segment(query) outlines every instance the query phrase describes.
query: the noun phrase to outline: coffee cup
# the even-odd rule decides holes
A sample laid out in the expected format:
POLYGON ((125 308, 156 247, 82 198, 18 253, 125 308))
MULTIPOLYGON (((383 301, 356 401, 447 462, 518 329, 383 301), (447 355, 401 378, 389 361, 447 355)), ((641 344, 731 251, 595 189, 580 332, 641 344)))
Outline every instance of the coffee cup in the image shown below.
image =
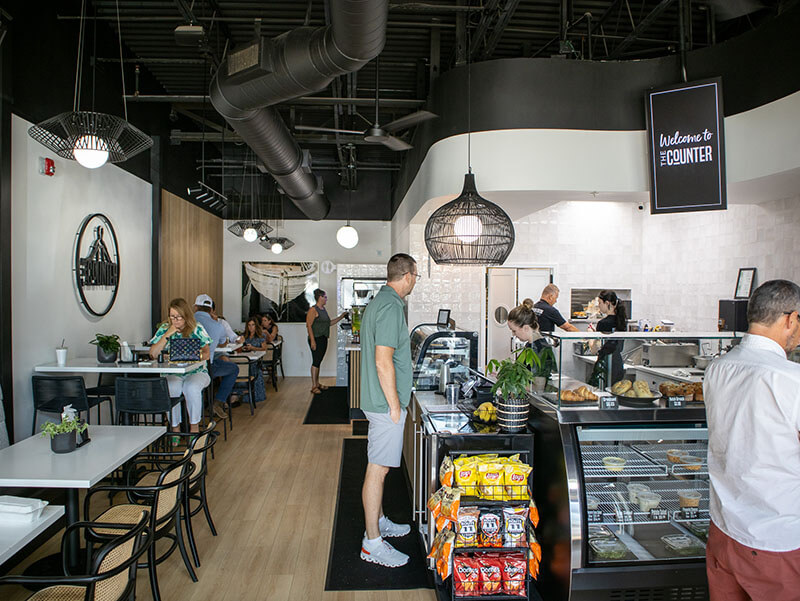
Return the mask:
POLYGON ((67 353, 68 349, 66 347, 62 348, 56 348, 56 357, 58 366, 65 366, 67 359, 67 353))

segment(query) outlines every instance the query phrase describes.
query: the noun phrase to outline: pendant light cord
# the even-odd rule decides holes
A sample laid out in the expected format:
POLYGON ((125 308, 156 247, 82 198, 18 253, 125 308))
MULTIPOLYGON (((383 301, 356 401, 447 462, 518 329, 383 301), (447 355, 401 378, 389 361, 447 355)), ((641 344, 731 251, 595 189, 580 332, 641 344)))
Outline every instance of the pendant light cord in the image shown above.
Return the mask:
POLYGON ((472 174, 471 159, 471 33, 469 20, 471 13, 471 0, 470 1, 468 6, 467 21, 467 67, 468 71, 467 75, 468 91, 467 97, 468 103, 468 172, 472 174))
POLYGON ((76 63, 76 75, 73 105, 73 112, 77 112, 80 104, 80 93, 82 74, 83 41, 85 29, 85 0, 83 0, 81 6, 81 13, 79 29, 78 49, 76 63))
POLYGON ((116 8, 116 16, 118 31, 118 36, 120 60, 121 79, 122 85, 122 91, 124 114, 125 121, 128 120, 127 108, 126 93, 124 74, 124 67, 121 37, 122 33, 121 30, 119 10, 119 1, 115 0, 116 8))

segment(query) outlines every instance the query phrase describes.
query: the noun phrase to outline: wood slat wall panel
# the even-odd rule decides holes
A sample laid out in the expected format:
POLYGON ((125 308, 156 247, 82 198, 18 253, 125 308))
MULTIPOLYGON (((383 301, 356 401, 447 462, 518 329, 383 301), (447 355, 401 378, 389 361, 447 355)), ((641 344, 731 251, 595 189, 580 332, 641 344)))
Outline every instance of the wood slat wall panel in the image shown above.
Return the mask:
POLYGON ((162 207, 161 248, 162 266, 161 298, 162 318, 166 317, 168 304, 173 298, 183 297, 192 305, 197 295, 203 293, 209 294, 217 303, 218 310, 222 313, 222 284, 223 224, 222 220, 177 196, 166 191, 162 191, 162 207))

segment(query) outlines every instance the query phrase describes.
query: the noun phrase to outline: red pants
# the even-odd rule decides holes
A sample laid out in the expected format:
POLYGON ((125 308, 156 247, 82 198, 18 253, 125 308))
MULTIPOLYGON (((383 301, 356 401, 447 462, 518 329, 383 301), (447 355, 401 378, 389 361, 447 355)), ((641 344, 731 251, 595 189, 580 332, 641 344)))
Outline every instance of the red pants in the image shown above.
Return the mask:
POLYGON ((753 549, 739 543, 725 534, 712 521, 706 549, 707 561, 707 572, 711 601, 800 601, 800 549, 786 552, 775 552, 753 549))

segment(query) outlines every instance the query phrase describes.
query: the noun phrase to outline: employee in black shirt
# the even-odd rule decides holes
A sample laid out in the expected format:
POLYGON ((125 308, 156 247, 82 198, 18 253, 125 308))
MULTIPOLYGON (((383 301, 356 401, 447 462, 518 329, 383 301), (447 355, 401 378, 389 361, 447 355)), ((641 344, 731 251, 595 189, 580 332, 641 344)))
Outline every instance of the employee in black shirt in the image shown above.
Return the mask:
MULTIPOLYGON (((615 292, 611 290, 602 290, 597 298, 600 311, 606 316, 597 323, 597 331, 607 334, 627 332, 627 318, 626 307, 618 298, 615 292)), ((610 340, 603 344, 598 353, 597 367, 596 372, 605 371, 604 377, 606 385, 609 386, 624 378, 625 373, 623 360, 621 352, 625 340, 610 340), (605 364, 605 359, 610 355, 609 363, 605 364)))
POLYGON ((558 327, 565 331, 572 332, 578 332, 577 328, 565 320, 558 310, 554 306, 557 301, 559 294, 559 288, 555 285, 550 283, 543 289, 540 300, 534 304, 533 310, 537 316, 539 327, 542 332, 553 332, 555 327, 558 327))

